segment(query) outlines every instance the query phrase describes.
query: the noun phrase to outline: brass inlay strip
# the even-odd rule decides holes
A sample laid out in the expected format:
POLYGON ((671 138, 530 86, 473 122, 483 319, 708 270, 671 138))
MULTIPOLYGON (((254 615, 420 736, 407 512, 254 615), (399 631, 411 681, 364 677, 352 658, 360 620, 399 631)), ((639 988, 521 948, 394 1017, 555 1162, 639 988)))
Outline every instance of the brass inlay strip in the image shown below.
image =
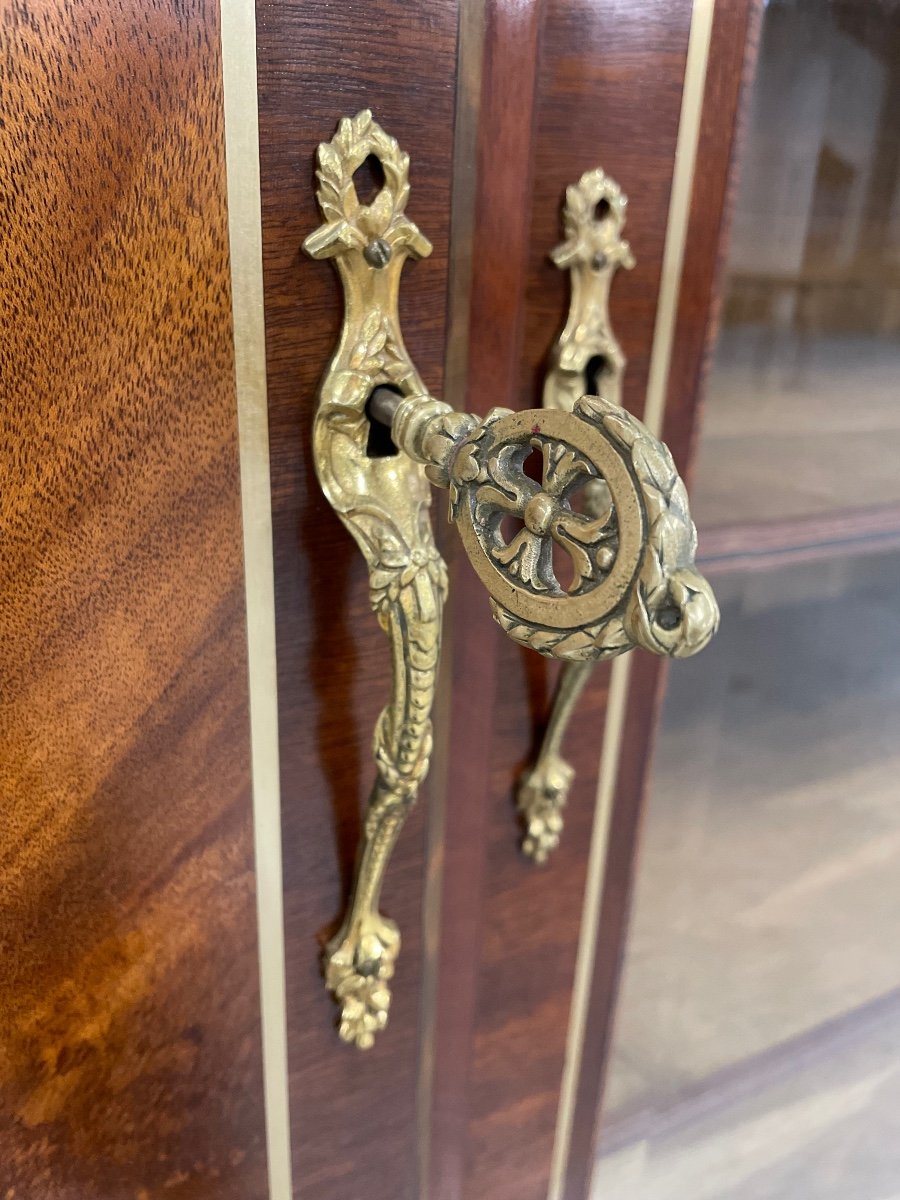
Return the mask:
POLYGON ((456 409, 467 405, 466 385, 468 352, 477 178, 478 133, 480 116, 483 60, 486 17, 485 0, 466 0, 460 4, 457 49, 457 80, 451 191, 451 225, 446 348, 443 390, 444 399, 456 409))
MULTIPOLYGON (((595 957, 611 815, 616 786, 628 692, 630 664, 629 657, 616 659, 612 668, 601 763, 568 1030, 566 1052, 547 1200, 562 1200, 567 1173, 572 1130, 595 957)), ((660 287, 651 356, 644 422, 657 437, 661 432, 680 289, 707 70, 715 0, 693 0, 692 12, 660 287)))
POLYGON ((243 529, 250 714, 250 728, 265 1111, 270 1200, 292 1200, 287 1049, 274 578, 267 405, 258 118, 255 9, 254 0, 224 0, 221 13, 226 162, 243 529))
POLYGON ((615 660, 612 665, 602 746, 602 753, 591 839, 568 1030, 564 1066, 552 1159, 548 1200, 561 1200, 567 1172, 572 1129, 584 1042, 587 1011, 593 973, 611 816, 617 778, 629 683, 631 658, 625 655, 615 660))
POLYGON ((660 285, 643 421, 656 436, 661 435, 688 227, 702 112, 715 0, 694 0, 693 6, 672 186, 660 285))

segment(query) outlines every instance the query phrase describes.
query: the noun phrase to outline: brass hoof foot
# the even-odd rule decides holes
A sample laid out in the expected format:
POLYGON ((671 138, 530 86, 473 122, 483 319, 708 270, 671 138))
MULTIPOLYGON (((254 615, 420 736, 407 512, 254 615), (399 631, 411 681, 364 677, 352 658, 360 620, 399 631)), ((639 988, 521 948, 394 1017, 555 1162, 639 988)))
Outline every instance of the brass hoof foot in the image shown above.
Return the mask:
POLYGON ((392 995, 387 982, 393 975, 400 944, 400 934, 395 924, 385 918, 378 918, 377 922, 355 930, 349 935, 339 934, 326 949, 324 957, 325 983, 341 1007, 339 1035, 345 1041, 366 1050, 373 1045, 375 1034, 386 1026, 392 995))
POLYGON ((551 852, 558 846, 563 825, 562 810, 567 801, 569 789, 574 775, 573 767, 560 758, 553 756, 543 763, 539 763, 524 775, 519 788, 518 805, 525 829, 522 845, 523 853, 539 864, 546 862, 551 852))

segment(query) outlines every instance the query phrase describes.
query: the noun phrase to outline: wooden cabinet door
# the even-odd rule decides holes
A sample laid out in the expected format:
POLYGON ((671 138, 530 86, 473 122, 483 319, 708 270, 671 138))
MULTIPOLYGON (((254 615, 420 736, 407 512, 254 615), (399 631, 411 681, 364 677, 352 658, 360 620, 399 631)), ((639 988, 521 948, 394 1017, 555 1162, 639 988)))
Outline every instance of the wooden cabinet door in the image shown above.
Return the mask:
POLYGON ((587 1194, 640 797, 661 672, 656 660, 599 669, 582 697, 565 751, 576 772, 560 846, 542 867, 521 855, 514 787, 541 740, 558 668, 505 640, 437 499, 434 525, 451 576, 430 774, 390 861, 381 907, 403 931, 389 1023, 366 1052, 342 1042, 321 976, 321 948, 345 906, 373 770, 370 739, 390 683, 389 647, 371 612, 365 562, 323 497, 312 466, 311 433, 319 382, 340 331, 342 297, 334 271, 300 252, 319 220, 314 191, 315 150, 343 117, 367 108, 411 157, 409 213, 435 250, 403 273, 400 314, 406 344, 428 388, 460 409, 533 408, 569 303, 567 277, 551 264, 566 186, 601 165, 630 196, 627 233, 638 264, 615 281, 611 318, 628 361, 623 402, 665 434, 684 473, 709 322, 751 5, 661 0, 626 7, 612 0, 382 0, 368 5, 301 0, 193 4, 44 0, 4 11, 0 143, 4 307, 2 709, 4 814, 8 813, 0 990, 0 1195, 31 1200, 206 1198, 329 1200, 582 1200, 587 1194))
POLYGON ((403 336, 428 387, 465 411, 534 407, 568 304, 568 280, 547 257, 560 240, 560 208, 566 186, 601 164, 630 195, 627 231, 638 265, 615 280, 611 315, 627 359, 624 403, 665 429, 685 465, 716 267, 749 13, 746 5, 580 3, 462 4, 431 0, 416 6, 392 2, 352 9, 312 3, 258 5, 259 124, 269 409, 273 499, 285 880, 288 1057, 294 1189, 298 1197, 562 1198, 586 1196, 630 857, 627 853, 661 675, 657 662, 635 663, 629 695, 601 668, 582 698, 565 752, 577 771, 562 842, 540 868, 521 855, 514 803, 516 781, 534 753, 548 710, 557 668, 503 638, 491 620, 483 589, 438 515, 439 542, 450 564, 450 590, 432 769, 391 860, 382 904, 404 936, 388 1026, 365 1053, 337 1042, 334 1004, 323 989, 315 951, 342 913, 373 768, 366 743, 387 691, 388 646, 369 610, 366 564, 317 491, 309 439, 318 383, 335 340, 343 301, 332 270, 299 254, 301 240, 320 223, 312 180, 314 146, 331 137, 339 118, 368 108, 411 157, 410 215, 435 246, 432 256, 405 269, 401 290, 403 336), (615 859, 603 876, 612 790, 621 797, 611 832, 615 859), (623 718, 629 729, 614 790, 615 763, 623 718), (598 800, 601 757, 608 765, 598 800))

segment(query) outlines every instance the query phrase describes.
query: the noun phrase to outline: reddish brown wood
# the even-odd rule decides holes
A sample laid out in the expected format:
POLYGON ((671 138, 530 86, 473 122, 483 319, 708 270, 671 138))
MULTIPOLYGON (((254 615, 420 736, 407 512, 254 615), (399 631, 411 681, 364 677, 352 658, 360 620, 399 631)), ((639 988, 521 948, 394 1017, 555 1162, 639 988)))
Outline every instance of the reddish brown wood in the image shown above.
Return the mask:
POLYGON ((827 515, 819 515, 743 525, 715 527, 704 532, 699 558, 706 574, 720 574, 731 571, 764 570, 791 564, 892 549, 900 545, 900 505, 892 504, 827 515))
MULTIPOLYGON (((435 1064, 431 1092, 432 1124, 429 1147, 429 1184, 434 1200, 454 1200, 469 1192, 466 1177, 471 1154, 468 1089, 475 1049, 473 1037, 484 996, 479 994, 485 892, 493 781, 489 769, 496 728, 497 663, 501 635, 492 622, 484 589, 461 553, 455 553, 447 618, 453 655, 453 685, 446 720, 449 745, 443 837, 437 852, 442 856, 441 911, 433 1025, 435 1064)), ((493 406, 518 407, 516 385, 523 333, 523 305, 528 257, 529 207, 523 199, 529 193, 533 98, 543 0, 488 0, 485 6, 478 127, 465 407, 483 413, 493 406)), ((512 846, 516 827, 507 820, 506 834, 512 846)))
MULTIPOLYGON (((760 7, 756 0, 744 0, 715 9, 688 231, 685 263, 681 283, 663 432, 684 475, 694 437, 699 388, 717 325, 717 286, 725 256, 728 217, 735 186, 735 161, 739 108, 746 103, 755 57, 760 7)), ((652 766, 653 737, 665 681, 666 663, 637 653, 632 660, 625 725, 609 839, 598 936, 564 1193, 565 1200, 583 1200, 589 1194, 605 1073, 626 934, 641 814, 652 766)))
POLYGON ((144 1200, 161 1195, 208 1200, 264 1200, 266 1187, 247 712, 246 650, 217 4, 90 0, 5 6, 0 63, 0 252, 4 324, 0 347, 0 525, 0 781, 3 811, 0 1012, 0 1195, 35 1200, 144 1200))
POLYGON ((416 1106, 421 949, 420 934, 427 787, 392 856, 383 897, 384 911, 399 923, 403 937, 389 1027, 368 1053, 340 1043, 335 1027, 336 1009, 320 978, 319 943, 339 917, 349 884, 363 805, 372 783, 371 737, 377 715, 389 696, 389 647, 370 610, 365 562, 319 490, 309 450, 319 380, 333 351, 341 317, 341 296, 333 267, 304 257, 300 243, 321 221, 314 198, 315 146, 331 138, 340 117, 368 107, 411 157, 410 215, 435 245, 430 259, 407 266, 400 295, 404 338, 425 381, 440 394, 444 353, 457 15, 455 0, 432 0, 416 5, 387 0, 351 7, 311 0, 258 5, 258 56, 270 435, 273 500, 287 946, 289 1053, 295 1194, 299 1200, 391 1200, 418 1195, 417 1166, 420 1139, 416 1106))
MULTIPOLYGON (((521 858, 513 802, 514 779, 534 752, 555 674, 543 661, 516 648, 486 629, 484 599, 475 591, 472 611, 454 629, 454 652, 468 654, 474 669, 459 674, 461 691, 452 727, 439 997, 446 996, 436 1028, 438 1062, 446 1064, 436 1078, 432 1181, 439 1196, 527 1200, 545 1197, 559 1098, 608 675, 601 670, 581 705, 569 748, 579 772, 562 846, 543 870, 521 858), (486 692, 484 655, 497 654, 496 689, 486 692), (488 795, 478 755, 490 735, 488 795), (466 979, 465 1003, 458 1003, 460 978, 466 979)), ((643 266, 633 282, 626 315, 617 318, 636 364, 632 399, 642 395, 652 333, 685 56, 689 5, 652 4, 623 14, 620 4, 547 4, 541 40, 533 130, 523 48, 531 45, 531 32, 516 41, 507 32, 515 13, 498 5, 485 42, 486 82, 481 111, 479 221, 483 236, 471 292, 481 307, 473 313, 470 404, 479 408, 497 402, 525 408, 537 399, 547 353, 565 318, 568 280, 545 260, 560 236, 559 211, 565 186, 598 161, 641 190, 642 219, 638 253, 643 266), (527 255, 527 271, 517 307, 509 286, 522 286, 516 255, 527 255), (531 205, 525 231, 516 223, 531 205)))

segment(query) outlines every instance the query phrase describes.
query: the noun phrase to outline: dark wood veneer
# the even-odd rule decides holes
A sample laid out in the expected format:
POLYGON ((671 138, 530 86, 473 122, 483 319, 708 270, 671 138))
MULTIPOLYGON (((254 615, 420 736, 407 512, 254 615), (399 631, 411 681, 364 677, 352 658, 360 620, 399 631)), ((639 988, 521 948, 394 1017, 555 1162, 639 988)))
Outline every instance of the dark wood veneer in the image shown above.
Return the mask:
POLYGON ((360 822, 374 773, 370 747, 375 719, 389 696, 390 650, 369 606, 366 563, 320 491, 311 460, 311 432, 319 381, 333 351, 341 320, 342 299, 332 265, 305 258, 300 243, 321 222, 314 195, 315 147, 333 136, 339 118, 366 107, 411 157, 410 215, 434 244, 432 257, 406 267, 401 290, 401 321, 406 343, 426 383, 440 395, 444 352, 456 57, 456 0, 428 0, 415 6, 395 0, 340 7, 320 0, 260 2, 257 11, 265 291, 275 566, 286 919, 289 1058, 295 1194, 298 1200, 413 1200, 418 1194, 419 1129, 417 1099, 424 829, 428 805, 427 787, 406 825, 387 872, 383 910, 398 922, 403 938, 388 1029, 366 1053, 340 1042, 335 1028, 336 1007, 321 982, 319 941, 336 926, 349 886, 360 822))
MULTIPOLYGON (((496 782, 490 767, 501 715, 510 715, 497 674, 505 639, 491 619, 487 595, 462 553, 454 554, 447 622, 453 654, 452 694, 444 717, 450 752, 446 770, 443 838, 435 853, 441 854, 441 916, 436 967, 433 1029, 435 1064, 432 1086, 428 1181, 432 1200, 454 1200, 476 1194, 468 1178, 473 1151, 469 1094, 480 1014, 505 1000, 483 992, 482 963, 486 896, 491 892, 488 843, 495 825, 496 782)), ((528 250, 532 112, 543 1, 487 0, 485 11, 477 133, 477 150, 467 358, 464 403, 469 410, 484 413, 494 406, 519 407, 516 384, 521 351, 528 250)), ((511 811, 503 804, 501 824, 514 859, 517 833, 511 811)), ((519 1079, 523 1095, 530 1084, 519 1079)))

